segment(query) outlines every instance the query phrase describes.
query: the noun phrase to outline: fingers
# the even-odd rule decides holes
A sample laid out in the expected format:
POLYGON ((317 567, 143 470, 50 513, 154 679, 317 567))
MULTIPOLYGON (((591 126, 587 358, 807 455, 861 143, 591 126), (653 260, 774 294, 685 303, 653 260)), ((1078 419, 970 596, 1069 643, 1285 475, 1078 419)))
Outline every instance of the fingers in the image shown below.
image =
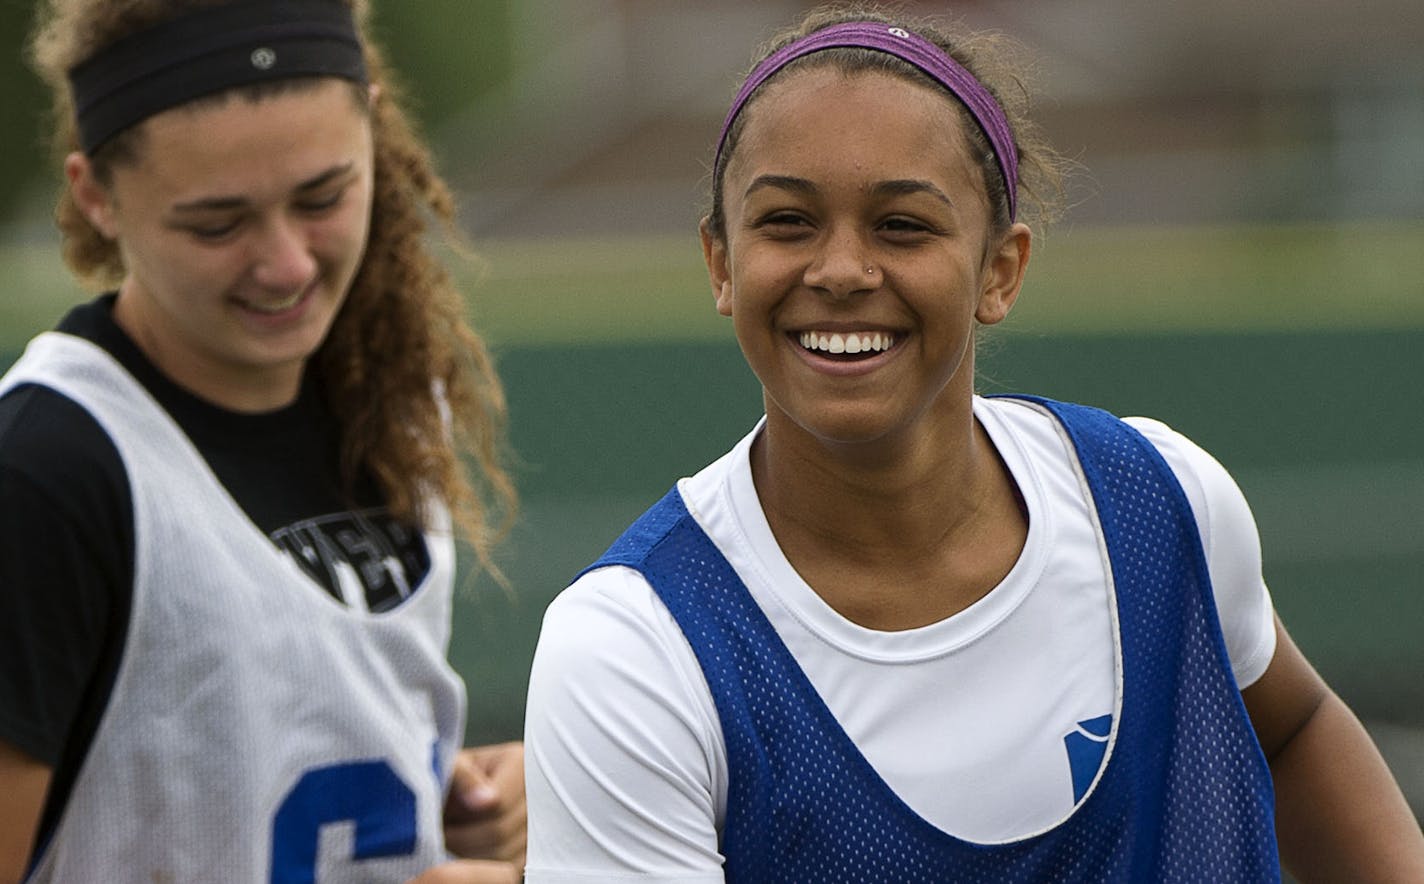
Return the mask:
POLYGON ((445 811, 447 819, 474 819, 492 812, 498 812, 501 807, 524 806, 524 768, 523 745, 520 741, 462 749, 457 755, 452 770, 452 780, 445 811))
POLYGON ((461 857, 502 860, 522 867, 527 845, 527 833, 523 749, 522 743, 511 743, 471 748, 460 751, 452 770, 452 784, 445 810, 445 833, 447 850, 461 857))
POLYGON ((510 863, 472 860, 459 860, 432 867, 407 884, 520 884, 520 871, 510 863))
POLYGON ((487 771, 476 749, 462 749, 457 755, 452 768, 452 776, 445 811, 447 821, 453 818, 462 819, 474 818, 498 804, 501 798, 497 784, 487 771))

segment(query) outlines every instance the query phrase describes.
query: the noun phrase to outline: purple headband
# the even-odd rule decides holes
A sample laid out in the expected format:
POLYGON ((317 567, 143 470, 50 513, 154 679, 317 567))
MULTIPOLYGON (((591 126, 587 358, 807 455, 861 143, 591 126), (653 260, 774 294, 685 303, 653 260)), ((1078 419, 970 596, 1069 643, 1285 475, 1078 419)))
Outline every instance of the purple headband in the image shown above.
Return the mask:
POLYGON ((899 58, 926 73, 946 88, 967 108, 988 139, 1005 183, 1010 220, 1016 218, 1016 189, 1018 158, 1011 130, 1001 106, 977 79, 936 45, 915 33, 878 22, 849 22, 822 29, 781 48, 759 63, 741 87, 725 119, 719 138, 714 165, 717 169, 728 133, 739 113, 757 88, 792 61, 821 50, 840 47, 878 50, 899 58))

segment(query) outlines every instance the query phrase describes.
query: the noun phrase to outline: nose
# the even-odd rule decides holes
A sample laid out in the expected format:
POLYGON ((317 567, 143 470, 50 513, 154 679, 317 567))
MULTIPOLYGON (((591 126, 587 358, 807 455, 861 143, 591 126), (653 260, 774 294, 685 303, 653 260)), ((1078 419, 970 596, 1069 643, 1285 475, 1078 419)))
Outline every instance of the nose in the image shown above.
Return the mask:
POLYGON ((867 257, 869 251, 854 230, 827 230, 803 273, 803 282, 809 287, 840 297, 873 290, 881 279, 878 270, 867 257))
POLYGON ((255 244, 253 277, 255 281, 264 288, 286 295, 302 290, 311 282, 317 273, 318 263, 312 251, 308 235, 301 224, 279 217, 269 223, 255 244))

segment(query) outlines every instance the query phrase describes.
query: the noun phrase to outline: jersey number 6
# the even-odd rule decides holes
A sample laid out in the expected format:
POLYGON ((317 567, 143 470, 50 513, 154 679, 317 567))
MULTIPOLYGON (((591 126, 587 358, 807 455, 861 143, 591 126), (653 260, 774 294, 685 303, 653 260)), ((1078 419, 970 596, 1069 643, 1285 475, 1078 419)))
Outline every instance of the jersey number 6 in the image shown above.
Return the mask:
POLYGON ((417 840, 416 794, 384 760, 368 760, 312 769, 304 774, 281 803, 273 822, 270 884, 316 884, 319 836, 322 826, 347 821, 354 823, 353 861, 413 854, 417 840))

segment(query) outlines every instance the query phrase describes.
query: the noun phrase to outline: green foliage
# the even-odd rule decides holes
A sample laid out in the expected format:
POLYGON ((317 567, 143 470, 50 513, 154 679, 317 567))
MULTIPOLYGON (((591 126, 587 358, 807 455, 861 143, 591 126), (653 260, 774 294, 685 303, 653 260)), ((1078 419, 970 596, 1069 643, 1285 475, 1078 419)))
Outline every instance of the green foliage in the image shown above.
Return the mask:
POLYGON ((418 117, 426 131, 508 77, 512 66, 511 21, 511 0, 386 0, 375 4, 374 30, 399 76, 418 117))
POLYGON ((3 98, 0 102, 0 179, 0 224, 11 217, 31 181, 43 174, 47 152, 41 132, 46 103, 43 86, 24 61, 24 48, 32 20, 32 4, 27 0, 0 0, 0 81, 3 85, 3 98))

